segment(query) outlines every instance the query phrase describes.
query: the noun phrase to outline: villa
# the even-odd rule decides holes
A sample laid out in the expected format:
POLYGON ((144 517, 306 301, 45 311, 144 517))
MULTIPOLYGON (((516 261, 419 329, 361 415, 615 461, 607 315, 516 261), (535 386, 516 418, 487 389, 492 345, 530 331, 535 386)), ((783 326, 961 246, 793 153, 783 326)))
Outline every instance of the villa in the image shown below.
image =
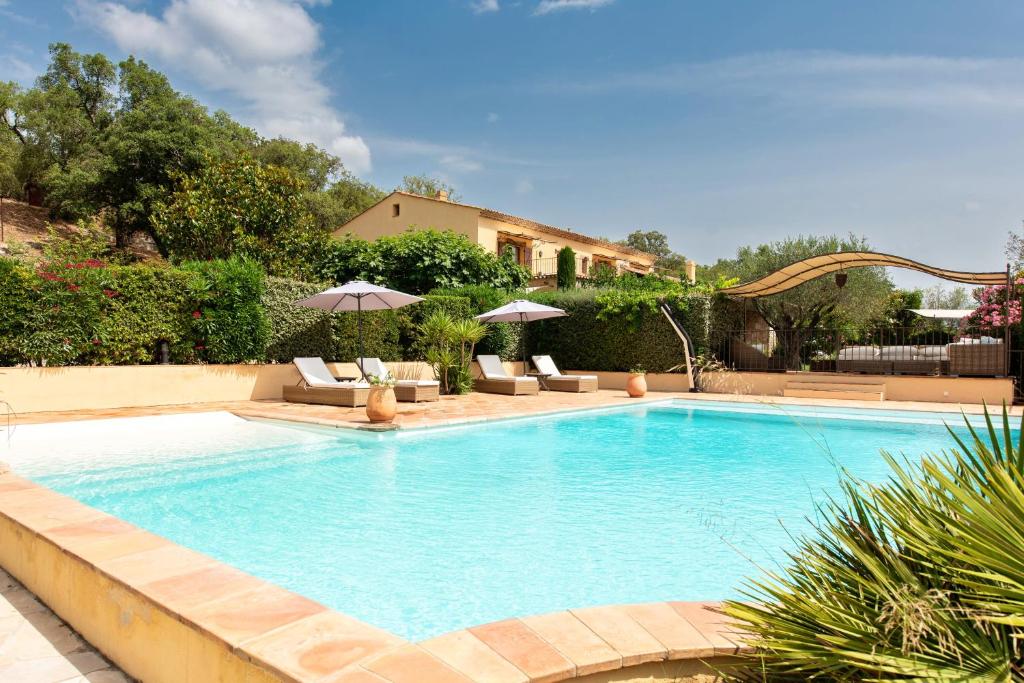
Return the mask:
POLYGON ((334 231, 334 236, 340 238, 348 234, 371 241, 386 236, 397 235, 409 229, 448 229, 466 236, 492 253, 503 254, 511 252, 517 262, 531 271, 530 288, 546 288, 554 286, 557 272, 557 252, 565 247, 573 248, 576 256, 577 277, 587 276, 595 267, 606 266, 615 270, 617 274, 630 273, 643 275, 655 272, 656 256, 626 246, 495 210, 452 201, 447 192, 441 191, 433 198, 396 190, 334 231))

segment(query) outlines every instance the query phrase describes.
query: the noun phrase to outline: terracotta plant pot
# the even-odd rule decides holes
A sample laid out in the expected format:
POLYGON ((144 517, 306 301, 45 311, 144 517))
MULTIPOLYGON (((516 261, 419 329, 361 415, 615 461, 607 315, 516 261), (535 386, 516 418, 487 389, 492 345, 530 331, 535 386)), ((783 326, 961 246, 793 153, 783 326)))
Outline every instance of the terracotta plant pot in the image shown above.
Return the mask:
POLYGON ((393 387, 372 387, 369 392, 366 407, 366 413, 370 422, 377 423, 391 422, 395 417, 397 410, 397 401, 393 387))
POLYGON ((629 377, 626 384, 626 390, 629 396, 635 398, 644 396, 647 391, 647 385, 644 373, 630 373, 629 377))

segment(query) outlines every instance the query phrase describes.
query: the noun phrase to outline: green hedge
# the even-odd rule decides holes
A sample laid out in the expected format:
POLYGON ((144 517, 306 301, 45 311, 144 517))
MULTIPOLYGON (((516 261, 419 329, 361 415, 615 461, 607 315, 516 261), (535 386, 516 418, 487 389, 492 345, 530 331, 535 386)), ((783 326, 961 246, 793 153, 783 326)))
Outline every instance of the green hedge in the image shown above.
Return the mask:
POLYGON ((650 372, 664 372, 685 363, 683 346, 663 313, 642 310, 634 315, 619 314, 605 315, 606 306, 598 301, 601 290, 580 289, 561 292, 544 292, 531 295, 530 300, 564 309, 569 316, 532 322, 527 325, 527 346, 529 354, 550 354, 561 370, 626 371, 639 366, 650 372))
MULTIPOLYGON (((318 356, 327 361, 352 361, 358 356, 357 314, 348 312, 333 313, 296 306, 295 302, 320 292, 330 285, 303 282, 289 279, 271 277, 267 279, 262 302, 270 322, 270 334, 264 357, 269 362, 291 362, 294 357, 318 356)), ((399 311, 365 311, 363 315, 364 351, 367 357, 379 357, 386 361, 400 359, 399 334, 399 311)))
MULTIPOLYGON (((470 285, 456 288, 441 288, 431 291, 434 295, 457 296, 466 298, 470 303, 469 313, 463 317, 475 316, 502 306, 517 298, 521 298, 523 293, 482 285, 470 285)), ((488 324, 488 334, 476 347, 476 354, 498 355, 504 360, 513 360, 521 357, 521 333, 519 324, 501 323, 488 324)))

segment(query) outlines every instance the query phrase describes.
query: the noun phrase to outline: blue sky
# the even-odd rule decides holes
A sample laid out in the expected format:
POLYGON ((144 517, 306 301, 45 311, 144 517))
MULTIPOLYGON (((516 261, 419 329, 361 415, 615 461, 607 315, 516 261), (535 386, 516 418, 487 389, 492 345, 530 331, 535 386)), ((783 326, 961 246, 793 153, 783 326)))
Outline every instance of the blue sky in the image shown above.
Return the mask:
MULTIPOLYGON (((406 174, 427 173, 444 177, 457 187, 466 201, 615 239, 638 227, 665 231, 676 249, 704 263, 734 253, 737 247, 800 233, 854 233, 866 235, 874 247, 944 267, 981 270, 1002 268, 1005 237, 1024 217, 1024 56, 1020 39, 1024 5, 1017 2, 910 0, 894 2, 688 2, 680 0, 455 0, 376 2, 303 0, 0 0, 0 78, 29 82, 46 64, 46 44, 58 40, 118 58, 133 52, 169 74, 177 87, 270 135, 283 134, 317 142, 338 154, 361 176, 390 189, 406 174)), ((927 277, 896 272, 900 284, 933 284, 927 277)))

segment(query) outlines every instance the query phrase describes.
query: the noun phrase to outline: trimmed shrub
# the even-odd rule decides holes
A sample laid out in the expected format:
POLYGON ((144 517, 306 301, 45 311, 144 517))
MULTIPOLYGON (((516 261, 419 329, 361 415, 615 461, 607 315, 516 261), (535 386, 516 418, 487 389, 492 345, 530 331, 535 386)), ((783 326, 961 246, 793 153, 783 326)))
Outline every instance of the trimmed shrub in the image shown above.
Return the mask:
POLYGON ((158 361, 158 348, 162 341, 169 345, 171 363, 191 362, 196 358, 195 344, 192 333, 192 313, 199 281, 195 273, 167 267, 141 266, 115 266, 108 269, 108 287, 101 293, 105 300, 104 312, 95 329, 96 337, 91 349, 84 362, 101 365, 154 363, 158 361))
POLYGON ((268 276, 262 300, 269 323, 269 336, 265 357, 268 362, 291 362, 294 357, 320 357, 326 360, 337 360, 337 347, 334 340, 329 314, 325 311, 297 306, 295 302, 324 290, 324 285, 268 276))
POLYGON ((13 259, 0 257, 0 365, 16 364, 24 359, 18 346, 26 330, 26 325, 30 312, 35 305, 36 297, 32 287, 35 276, 29 269, 13 259))
MULTIPOLYGON (((524 295, 517 291, 510 291, 485 285, 469 285, 456 288, 441 288, 433 290, 432 294, 466 297, 470 303, 470 311, 467 317, 477 315, 504 305, 524 295)), ((488 335, 476 347, 476 354, 498 355, 504 360, 513 360, 521 356, 520 345, 521 336, 520 325, 511 323, 488 323, 488 335)))
POLYGON ((658 311, 643 309, 633 312, 608 312, 605 304, 598 300, 603 290, 583 289, 560 292, 542 292, 531 295, 530 300, 564 309, 568 316, 529 323, 527 331, 528 354, 550 354, 560 368, 599 371, 626 371, 640 366, 651 372, 663 372, 685 363, 683 346, 666 318, 658 311))
POLYGON ((193 312, 193 330, 197 339, 196 350, 200 359, 215 363, 234 363, 263 360, 269 338, 270 326, 261 301, 264 289, 265 274, 259 264, 249 260, 233 257, 227 260, 184 263, 182 269, 198 275, 196 308, 193 312))
POLYGON ((576 288, 576 263, 574 250, 570 247, 566 246, 559 250, 557 256, 557 287, 561 290, 576 288))
POLYGON ((442 312, 448 315, 452 320, 461 320, 470 318, 473 314, 470 301, 467 297, 443 294, 436 294, 432 293, 424 296, 424 302, 403 308, 398 310, 399 343, 403 360, 422 360, 425 352, 421 339, 419 327, 425 319, 435 312, 442 312))
MULTIPOLYGON (((294 357, 316 356, 328 361, 354 361, 358 354, 357 314, 353 312, 330 312, 298 306, 295 302, 324 290, 328 285, 271 277, 267 281, 262 300, 269 322, 269 338, 264 359, 270 362, 291 362, 294 357)), ((401 359, 399 344, 399 311, 363 311, 364 354, 368 357, 379 357, 386 361, 401 359)))

